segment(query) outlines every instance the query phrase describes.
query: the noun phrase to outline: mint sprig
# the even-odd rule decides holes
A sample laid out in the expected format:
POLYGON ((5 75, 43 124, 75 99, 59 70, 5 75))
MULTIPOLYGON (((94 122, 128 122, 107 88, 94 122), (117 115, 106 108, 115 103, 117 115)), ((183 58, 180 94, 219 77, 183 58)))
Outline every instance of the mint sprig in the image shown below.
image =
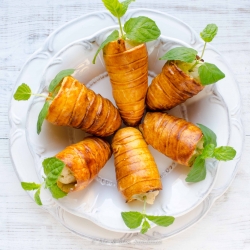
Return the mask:
POLYGON ((34 195, 34 199, 35 201, 38 205, 42 205, 42 203, 40 197, 40 191, 43 184, 45 183, 45 188, 49 188, 50 191, 52 195, 55 199, 63 198, 68 194, 64 192, 57 186, 57 181, 62 171, 65 166, 65 163, 55 157, 51 157, 44 160, 42 164, 44 169, 44 172, 46 176, 43 183, 39 184, 32 182, 21 182, 21 185, 24 190, 29 191, 33 190, 37 190, 34 195))
POLYGON ((15 100, 20 101, 24 101, 29 100, 29 99, 33 94, 33 96, 37 96, 44 97, 46 100, 45 105, 44 103, 43 107, 38 116, 37 127, 37 134, 40 134, 43 122, 46 117, 48 113, 50 102, 55 96, 56 92, 58 89, 57 87, 64 77, 68 76, 74 73, 75 69, 67 69, 59 72, 56 76, 51 82, 48 89, 52 96, 48 96, 41 94, 32 93, 32 92, 30 88, 27 84, 23 83, 19 86, 13 96, 15 100))
POLYGON ((197 124, 202 131, 204 138, 203 149, 200 153, 200 155, 196 158, 186 179, 187 182, 198 182, 204 180, 206 177, 206 173, 205 160, 209 158, 213 158, 218 160, 221 161, 228 161, 234 159, 234 158, 236 154, 236 150, 230 146, 226 146, 216 147, 217 146, 216 135, 212 130, 205 126, 201 124, 197 124))
POLYGON ((39 184, 32 182, 33 183, 25 182, 21 182, 21 185, 24 190, 29 191, 33 190, 37 190, 34 195, 34 199, 35 201, 38 205, 42 205, 41 199, 40 198, 40 194, 41 184, 39 184))
POLYGON ((130 18, 124 25, 122 28, 121 18, 126 12, 128 8, 129 4, 130 4, 136 0, 127 0, 120 2, 117 0, 102 0, 105 7, 110 11, 113 16, 117 17, 119 25, 120 35, 118 31, 113 31, 107 38, 100 46, 95 55, 92 61, 94 65, 98 54, 109 42, 114 41, 120 38, 126 40, 131 44, 135 44, 148 42, 154 40, 158 38, 160 34, 160 30, 159 29, 154 21, 147 17, 142 16, 134 18, 130 18))
POLYGON ((146 212, 146 197, 144 197, 144 205, 143 212, 141 213, 136 211, 124 212, 121 213, 122 218, 124 222, 128 228, 133 229, 140 227, 142 224, 141 231, 139 231, 143 234, 147 232, 150 228, 150 224, 149 224, 148 220, 151 221, 157 225, 165 227, 169 226, 174 222, 175 218, 171 216, 159 216, 147 215, 146 212))
POLYGON ((203 58, 207 43, 212 41, 216 35, 218 30, 218 27, 214 24, 208 24, 205 28, 200 34, 201 37, 205 43, 202 51, 201 56, 198 56, 198 52, 196 50, 184 47, 178 47, 170 50, 160 58, 158 59, 163 60, 176 60, 188 63, 193 63, 191 62, 195 61, 188 71, 192 72, 194 68, 198 65, 199 66, 198 70, 199 78, 200 76, 200 81, 203 86, 207 85, 212 84, 224 78, 225 74, 215 65, 210 63, 203 63, 202 57, 203 58))

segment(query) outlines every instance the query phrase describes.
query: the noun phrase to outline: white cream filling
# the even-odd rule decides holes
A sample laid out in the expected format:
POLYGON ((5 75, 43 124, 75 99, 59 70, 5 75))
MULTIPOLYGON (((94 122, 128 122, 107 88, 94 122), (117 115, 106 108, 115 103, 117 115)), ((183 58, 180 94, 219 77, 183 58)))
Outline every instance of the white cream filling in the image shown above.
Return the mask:
POLYGON ((132 196, 133 199, 136 199, 140 201, 144 202, 145 197, 144 199, 145 196, 146 198, 146 203, 151 204, 153 204, 156 196, 160 193, 159 192, 157 189, 157 191, 147 192, 148 193, 137 194, 132 196))
POLYGON ((198 71, 199 67, 203 62, 201 62, 192 69, 192 71, 189 71, 192 66, 194 65, 195 61, 191 63, 181 62, 182 61, 177 61, 175 62, 178 67, 185 73, 189 75, 190 77, 194 79, 198 82, 200 82, 200 79, 198 71))
POLYGON ((64 167, 58 179, 58 181, 59 181, 64 184, 67 184, 71 183, 76 182, 76 179, 75 178, 71 172, 67 167, 64 167))

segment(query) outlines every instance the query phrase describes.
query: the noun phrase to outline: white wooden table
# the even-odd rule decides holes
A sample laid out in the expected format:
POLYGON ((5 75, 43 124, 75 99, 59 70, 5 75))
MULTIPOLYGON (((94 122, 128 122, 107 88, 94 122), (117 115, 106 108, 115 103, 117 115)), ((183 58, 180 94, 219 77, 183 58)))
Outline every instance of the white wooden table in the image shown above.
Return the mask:
POLYGON ((150 8, 168 13, 179 18, 190 25, 198 32, 204 28, 207 23, 216 23, 219 27, 219 32, 213 44, 225 57, 233 70, 239 85, 242 98, 242 115, 245 128, 245 145, 238 173, 234 181, 228 190, 214 205, 205 218, 190 229, 164 242, 160 245, 132 245, 116 247, 99 245, 80 238, 68 231, 46 212, 35 204, 21 188, 9 156, 8 139, 9 135, 8 106, 15 80, 23 64, 32 53, 40 47, 49 34, 61 25, 84 14, 103 9, 101 0, 42 1, 34 0, 18 1, 0 0, 0 184, 0 249, 120 249, 235 249, 250 249, 250 170, 249 166, 250 158, 250 44, 250 0, 227 0, 223 1, 211 0, 182 0, 178 1, 170 0, 137 0, 136 3, 131 4, 131 8, 150 8))

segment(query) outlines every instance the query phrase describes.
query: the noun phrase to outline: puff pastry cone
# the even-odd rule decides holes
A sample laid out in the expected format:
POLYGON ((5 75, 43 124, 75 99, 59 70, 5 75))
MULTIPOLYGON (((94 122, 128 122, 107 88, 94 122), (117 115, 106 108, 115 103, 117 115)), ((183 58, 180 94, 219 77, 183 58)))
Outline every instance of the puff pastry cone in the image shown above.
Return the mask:
POLYGON ((121 125, 121 118, 117 108, 107 99, 96 93, 77 80, 71 76, 66 76, 62 81, 53 100, 50 104, 48 114, 46 119, 53 124, 61 126, 68 126, 86 131, 86 132, 96 136, 104 137, 113 134, 121 125))
POLYGON ((171 109, 197 94, 205 87, 201 85, 198 73, 198 68, 194 68, 194 72, 188 72, 185 68, 190 68, 189 64, 178 61, 170 61, 166 62, 162 69, 162 72, 153 79, 151 85, 149 86, 146 98, 146 103, 147 107, 151 110, 167 110, 171 109))
POLYGON ((148 57, 146 45, 144 44, 139 45, 132 48, 127 49, 124 39, 120 39, 111 42, 104 47, 103 52, 103 56, 106 67, 110 80, 112 87, 112 93, 117 106, 121 115, 122 119, 126 125, 131 126, 136 126, 139 124, 144 113, 145 105, 145 100, 148 84, 148 57))
POLYGON ((181 165, 191 166, 200 151, 203 147, 203 135, 202 131, 198 127, 191 123, 183 119, 172 116, 165 113, 156 112, 152 113, 148 112, 145 117, 144 121, 139 127, 140 131, 141 131, 146 142, 157 150, 181 165))
POLYGON ((111 156, 111 149, 109 143, 99 138, 95 137, 86 137, 85 139, 75 144, 71 145, 67 147, 62 151, 58 153, 55 157, 65 163, 65 166, 62 171, 57 181, 58 187, 63 191, 67 193, 81 190, 88 186, 93 180, 99 172, 104 166, 111 156))
POLYGON ((150 152, 147 145, 142 136, 139 130, 131 127, 127 127, 117 131, 113 138, 111 146, 114 154, 114 160, 118 190, 122 193, 127 202, 131 201, 136 200, 144 201, 144 197, 147 197, 146 202, 150 204, 153 204, 155 198, 158 194, 162 187, 160 176, 155 162, 153 157, 150 152))

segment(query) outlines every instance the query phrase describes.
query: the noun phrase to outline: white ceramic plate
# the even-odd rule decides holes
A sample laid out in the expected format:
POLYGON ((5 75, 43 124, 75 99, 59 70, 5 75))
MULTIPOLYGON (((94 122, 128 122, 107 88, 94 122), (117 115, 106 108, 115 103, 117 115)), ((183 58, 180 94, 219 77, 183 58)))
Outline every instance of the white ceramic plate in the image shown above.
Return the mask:
MULTIPOLYGON (((179 166, 169 173, 172 167, 171 162, 154 150, 154 154, 162 175, 164 190, 157 199, 154 205, 147 208, 148 213, 155 214, 170 214, 183 219, 177 219, 173 226, 164 229, 156 227, 155 232, 159 232, 159 236, 153 239, 162 239, 181 231, 202 217, 210 207, 212 202, 224 192, 234 177, 242 146, 242 128, 240 118, 240 99, 237 85, 221 55, 210 46, 205 55, 205 60, 216 63, 226 74, 226 78, 212 87, 208 87, 198 95, 173 111, 175 115, 182 116, 191 121, 205 124, 217 133, 219 145, 232 145, 238 152, 236 159, 230 162, 220 164, 220 169, 214 188, 210 191, 214 183, 216 170, 212 163, 208 164, 209 174, 205 182, 187 185, 184 180, 189 169, 179 166)), ((44 46, 29 59, 17 80, 17 85, 23 82, 28 83, 34 92, 41 90, 47 85, 57 72, 66 68, 78 68, 75 77, 89 85, 93 89, 108 98, 112 99, 107 76, 100 56, 96 65, 92 65, 91 62, 97 46, 102 40, 107 31, 102 32, 85 39, 78 37, 79 31, 85 36, 106 26, 115 25, 115 20, 106 12, 97 12, 73 21, 55 32, 48 38, 44 46), (85 22, 98 23, 97 27, 86 28, 83 33, 82 28, 85 22), (101 18, 103 22, 94 22, 101 18)), ((78 216, 87 218, 101 226, 115 231, 132 232, 124 226, 120 216, 120 211, 133 210, 141 210, 141 203, 137 202, 126 205, 115 187, 114 172, 112 158, 88 189, 55 202, 47 192, 42 194, 44 206, 52 213, 67 227, 85 237, 116 242, 120 242, 120 238, 126 238, 125 243, 143 237, 136 234, 131 238, 127 238, 120 233, 116 233, 119 238, 104 238, 104 229, 94 230, 103 233, 90 235, 89 231, 77 223, 81 220, 78 216)), ((38 180, 33 168, 34 164, 41 180, 41 162, 43 158, 52 156, 70 143, 78 141, 85 136, 83 132, 66 128, 57 128, 45 122, 41 135, 37 136, 35 130, 35 125, 38 113, 42 103, 38 98, 24 103, 12 101, 10 111, 11 136, 11 155, 19 177, 21 181, 33 181, 38 180), (31 157, 28 147, 30 147, 33 157, 31 157)), ((172 47, 180 44, 201 49, 201 42, 193 30, 178 20, 165 14, 147 10, 134 10, 127 13, 125 20, 133 16, 145 15, 155 20, 165 37, 149 45, 149 69, 155 73, 159 73, 163 62, 157 60, 159 56, 172 47)), ((151 239, 143 236, 146 241, 151 239)))

